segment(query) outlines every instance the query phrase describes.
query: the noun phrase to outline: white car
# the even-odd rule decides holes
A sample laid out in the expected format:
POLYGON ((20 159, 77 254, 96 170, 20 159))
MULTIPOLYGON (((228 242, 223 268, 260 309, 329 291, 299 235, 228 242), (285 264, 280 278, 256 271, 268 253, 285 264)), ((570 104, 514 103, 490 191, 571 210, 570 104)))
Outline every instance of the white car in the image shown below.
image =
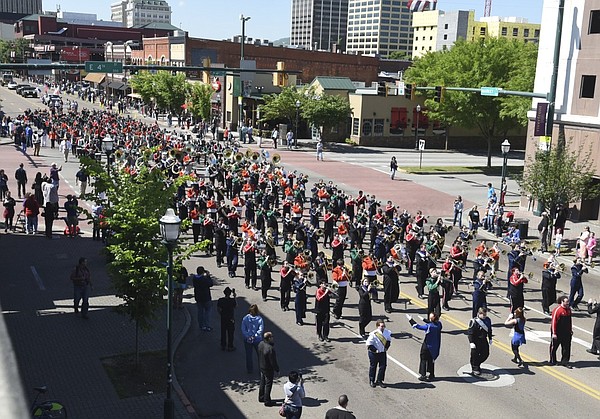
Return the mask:
POLYGON ((14 81, 10 81, 7 85, 7 88, 10 90, 16 90, 16 89, 18 85, 19 84, 14 81))

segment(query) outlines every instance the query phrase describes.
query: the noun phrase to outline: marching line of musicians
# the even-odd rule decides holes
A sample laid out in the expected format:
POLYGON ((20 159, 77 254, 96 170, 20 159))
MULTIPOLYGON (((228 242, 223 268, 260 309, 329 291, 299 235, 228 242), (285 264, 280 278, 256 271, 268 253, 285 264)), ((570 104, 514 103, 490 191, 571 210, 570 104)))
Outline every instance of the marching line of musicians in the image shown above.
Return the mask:
MULTIPOLYGON (((473 233, 465 226, 461 228, 448 253, 442 259, 447 233, 453 229, 438 218, 434 224, 426 228, 427 219, 419 210, 414 217, 389 201, 383 205, 374 195, 364 194, 361 190, 355 198, 330 182, 319 180, 309 187, 307 175, 281 167, 279 154, 270 157, 267 151, 240 153, 236 148, 216 143, 209 143, 207 178, 180 188, 176 201, 181 219, 191 219, 194 242, 208 240, 210 253, 215 253, 218 267, 226 266, 230 278, 236 277, 242 257, 245 287, 261 290, 264 302, 273 284, 273 268, 279 263, 276 250, 279 246, 286 255, 278 274, 281 310, 289 311, 293 290, 297 325, 303 325, 307 309, 307 288, 315 285, 315 308, 318 338, 328 341, 330 312, 337 319, 341 318, 349 288, 357 288, 359 296, 359 333, 365 336, 365 328, 372 319, 371 301, 381 302, 379 298, 382 291, 385 313, 391 313, 400 293, 400 271, 416 278, 416 288, 419 298, 428 300, 428 311, 440 316, 442 310, 451 310, 450 301, 460 295, 459 287, 466 271, 473 233)), ((507 278, 507 295, 510 299, 512 310, 524 306, 523 289, 532 274, 525 275, 526 258, 533 255, 532 250, 521 244, 514 244, 509 252, 501 250, 497 242, 488 247, 483 240, 475 249, 471 278, 467 282, 473 301, 473 318, 480 307, 487 307, 486 294, 494 285, 499 286, 497 274, 501 255, 506 254, 508 261, 507 278)), ((565 267, 550 259, 542 273, 543 309, 548 314, 552 304, 556 302, 556 281, 565 267)))

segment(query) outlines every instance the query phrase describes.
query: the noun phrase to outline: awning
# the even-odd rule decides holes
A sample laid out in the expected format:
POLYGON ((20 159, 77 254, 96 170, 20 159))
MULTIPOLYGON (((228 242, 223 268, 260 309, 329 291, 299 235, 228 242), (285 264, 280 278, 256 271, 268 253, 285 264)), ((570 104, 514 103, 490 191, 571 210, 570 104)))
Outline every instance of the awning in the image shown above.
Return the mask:
POLYGON ((105 74, 103 73, 88 73, 84 79, 86 81, 94 83, 102 83, 105 77, 105 74))
POLYGON ((117 81, 113 81, 109 83, 108 86, 110 89, 119 90, 124 90, 128 87, 127 86, 125 83, 117 81))

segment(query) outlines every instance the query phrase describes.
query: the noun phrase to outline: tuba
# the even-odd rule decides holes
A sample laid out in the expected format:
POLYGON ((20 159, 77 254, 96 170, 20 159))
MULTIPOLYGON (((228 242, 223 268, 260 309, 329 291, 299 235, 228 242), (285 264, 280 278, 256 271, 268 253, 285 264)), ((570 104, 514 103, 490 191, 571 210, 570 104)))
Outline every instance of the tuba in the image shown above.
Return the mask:
POLYGON ((244 154, 241 153, 241 152, 237 152, 235 156, 235 160, 238 164, 239 163, 244 160, 244 154))
POLYGON ((234 154, 232 149, 231 148, 227 148, 223 150, 223 156, 225 159, 229 159, 233 157, 234 154))
POLYGON ((253 152, 251 155, 250 159, 253 163, 257 163, 258 162, 260 158, 260 154, 257 152, 253 152))
POLYGON ((276 166, 279 165, 279 164, 281 160, 281 156, 278 154, 274 154, 271 160, 272 164, 276 166))

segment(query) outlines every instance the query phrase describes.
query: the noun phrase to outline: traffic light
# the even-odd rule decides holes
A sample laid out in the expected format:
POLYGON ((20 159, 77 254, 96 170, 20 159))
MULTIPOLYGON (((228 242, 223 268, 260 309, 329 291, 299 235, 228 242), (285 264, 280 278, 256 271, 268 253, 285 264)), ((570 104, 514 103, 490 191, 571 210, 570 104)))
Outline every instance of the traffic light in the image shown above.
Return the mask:
POLYGON ((387 96, 387 87, 386 82, 378 82, 378 86, 377 95, 380 96, 387 96))
POLYGON ((435 88, 435 92, 434 101, 438 103, 439 103, 443 102, 443 98, 445 90, 445 88, 441 86, 436 86, 435 88))
POLYGON ((413 95, 413 85, 411 84, 405 84, 404 93, 405 98, 407 99, 411 99, 413 95))

